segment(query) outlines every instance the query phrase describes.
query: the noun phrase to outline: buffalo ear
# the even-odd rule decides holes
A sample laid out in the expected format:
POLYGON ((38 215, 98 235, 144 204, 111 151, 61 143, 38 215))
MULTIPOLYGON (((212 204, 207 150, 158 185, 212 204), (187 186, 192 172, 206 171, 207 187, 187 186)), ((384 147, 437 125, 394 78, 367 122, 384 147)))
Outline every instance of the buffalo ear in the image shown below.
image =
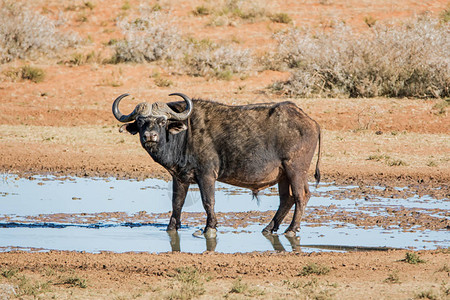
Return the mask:
POLYGON ((170 122, 168 126, 168 130, 170 134, 177 134, 187 129, 187 126, 182 122, 170 122))
POLYGON ((119 129, 119 133, 120 131, 121 133, 125 131, 133 135, 137 134, 139 131, 138 127, 136 123, 137 122, 132 122, 134 123, 130 123, 122 125, 119 129))

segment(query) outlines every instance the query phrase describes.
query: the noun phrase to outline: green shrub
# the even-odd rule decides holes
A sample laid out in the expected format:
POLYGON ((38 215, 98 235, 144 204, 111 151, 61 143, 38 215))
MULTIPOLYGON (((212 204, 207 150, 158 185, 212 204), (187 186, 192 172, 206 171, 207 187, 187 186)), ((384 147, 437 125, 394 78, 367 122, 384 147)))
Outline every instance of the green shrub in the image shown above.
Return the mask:
POLYGON ((400 283, 400 279, 398 273, 398 271, 394 272, 390 274, 389 275, 384 281, 386 283, 400 283))
POLYGON ((84 279, 74 276, 75 277, 71 277, 64 279, 61 283, 61 284, 70 285, 68 286, 74 287, 87 288, 87 284, 86 279, 84 279))
POLYGON ((10 278, 14 277, 18 272, 18 270, 16 269, 8 269, 2 268, 0 271, 0 275, 2 275, 4 277, 9 279, 10 278))
POLYGON ((36 67, 28 66, 30 65, 26 65, 21 68, 21 75, 22 79, 33 81, 33 82, 38 83, 43 81, 45 77, 45 71, 42 69, 36 67))
POLYGON ((237 280, 233 282, 233 285, 229 292, 230 293, 242 293, 246 292, 249 288, 248 284, 242 282, 242 278, 238 278, 237 280))
POLYGON ((161 87, 169 87, 173 85, 173 82, 171 80, 159 77, 156 77, 154 80, 156 86, 161 87))
POLYGON ((181 267, 176 270, 175 280, 179 283, 179 288, 172 291, 168 298, 171 299, 177 299, 184 300, 195 299, 204 294, 205 293, 203 277, 201 275, 198 270, 192 267, 181 267))
POLYGON ((307 276, 312 274, 317 275, 324 275, 328 274, 330 270, 328 267, 320 265, 313 263, 311 263, 306 266, 304 266, 302 270, 298 275, 301 276, 307 276))
POLYGON ((450 6, 449 4, 449 8, 448 8, 442 12, 440 16, 442 21, 442 22, 446 23, 450 21, 450 6))
POLYGON ((284 13, 278 13, 270 16, 271 21, 279 23, 282 23, 287 24, 292 22, 292 20, 290 16, 288 14, 284 13))
POLYGON ((193 10, 194 15, 198 16, 202 16, 209 15, 211 13, 211 9, 203 5, 201 6, 196 7, 194 11, 193 10))
POLYGON ((413 252, 407 252, 404 259, 402 260, 410 264, 414 264, 425 263, 425 261, 419 257, 419 255, 413 252))

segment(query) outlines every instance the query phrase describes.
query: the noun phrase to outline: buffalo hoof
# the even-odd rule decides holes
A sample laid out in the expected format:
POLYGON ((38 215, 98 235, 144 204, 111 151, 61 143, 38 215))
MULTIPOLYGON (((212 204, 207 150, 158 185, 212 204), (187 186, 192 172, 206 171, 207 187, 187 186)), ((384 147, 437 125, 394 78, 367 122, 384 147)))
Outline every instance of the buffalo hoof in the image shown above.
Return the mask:
POLYGON ((216 238, 217 234, 217 230, 213 228, 207 228, 205 232, 204 233, 205 238, 207 239, 211 239, 216 238))
POLYGON ((194 232, 193 235, 195 237, 202 237, 202 236, 206 238, 207 239, 212 239, 216 238, 217 234, 217 230, 212 228, 207 228, 205 232, 203 229, 200 229, 194 232))
POLYGON ((265 230, 262 231, 262 235, 265 236, 271 236, 272 234, 273 233, 268 230, 263 229, 265 230))
POLYGON ((292 238, 296 236, 296 232, 292 231, 293 230, 289 230, 285 232, 284 235, 289 238, 292 238))
POLYGON ((264 235, 269 234, 273 234, 277 232, 277 230, 271 227, 268 226, 266 227, 262 230, 262 232, 264 235))
POLYGON ((198 230, 193 233, 194 238, 195 237, 202 237, 203 235, 203 230, 201 229, 198 230))
POLYGON ((262 231, 263 234, 276 232, 276 230, 274 230, 274 223, 272 220, 262 231))

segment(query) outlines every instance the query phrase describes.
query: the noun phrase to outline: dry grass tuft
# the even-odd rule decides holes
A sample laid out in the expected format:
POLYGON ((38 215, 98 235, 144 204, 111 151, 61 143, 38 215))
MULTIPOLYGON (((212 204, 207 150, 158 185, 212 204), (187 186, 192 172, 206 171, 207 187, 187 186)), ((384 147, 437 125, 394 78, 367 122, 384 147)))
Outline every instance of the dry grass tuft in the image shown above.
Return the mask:
POLYGON ((31 66, 29 65, 24 65, 24 66, 17 68, 10 68, 3 72, 5 76, 9 78, 12 81, 25 80, 29 80, 36 83, 42 82, 45 78, 46 74, 44 70, 40 68, 31 66))

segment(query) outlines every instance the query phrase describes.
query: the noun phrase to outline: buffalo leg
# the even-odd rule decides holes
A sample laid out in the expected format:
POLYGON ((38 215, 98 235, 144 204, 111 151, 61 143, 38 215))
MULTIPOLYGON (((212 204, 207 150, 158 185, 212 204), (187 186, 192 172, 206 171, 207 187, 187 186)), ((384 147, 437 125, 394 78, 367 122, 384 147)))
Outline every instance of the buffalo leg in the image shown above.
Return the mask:
POLYGON ((290 188, 289 181, 284 177, 278 184, 279 191, 280 203, 279 207, 275 215, 269 224, 264 228, 263 233, 272 233, 278 230, 280 225, 291 208, 294 204, 294 200, 290 193, 290 188))
POLYGON ((207 220, 205 230, 204 229, 205 234, 208 234, 208 231, 215 232, 217 224, 217 222, 214 210, 215 200, 215 178, 212 176, 204 176, 196 179, 199 186, 200 191, 202 200, 202 203, 207 215, 207 220))
POLYGON ((309 198, 309 189, 307 186, 307 175, 306 171, 297 171, 300 170, 304 170, 307 168, 297 167, 294 165, 285 164, 285 168, 288 179, 290 183, 293 198, 295 205, 293 218, 290 225, 284 234, 292 236, 300 230, 300 222, 307 203, 309 198))
POLYGON ((168 231, 175 230, 179 229, 181 225, 181 220, 180 222, 182 208, 184 204, 185 200, 189 187, 189 183, 181 182, 177 178, 173 177, 173 183, 172 206, 173 209, 169 224, 167 228, 168 231))

